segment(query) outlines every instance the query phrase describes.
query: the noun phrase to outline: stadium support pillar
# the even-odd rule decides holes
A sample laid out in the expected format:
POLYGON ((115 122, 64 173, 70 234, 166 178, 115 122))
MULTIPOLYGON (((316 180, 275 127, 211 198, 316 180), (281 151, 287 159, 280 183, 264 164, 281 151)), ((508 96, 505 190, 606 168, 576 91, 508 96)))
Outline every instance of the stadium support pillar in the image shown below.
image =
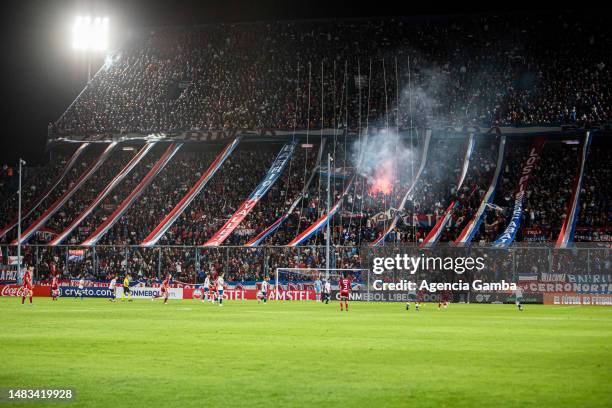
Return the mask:
MULTIPOLYGON (((35 262, 36 266, 35 271, 35 279, 39 279, 40 278, 39 271, 40 267, 39 248, 37 245, 35 248, 35 262)), ((0 251, 1 253, 1 248, 0 251)))
POLYGON ((264 276, 268 276, 269 274, 269 268, 268 261, 269 261, 267 248, 264 245, 263 250, 263 271, 262 271, 264 276))
POLYGON ((229 247, 226 247, 225 250, 226 254, 225 258, 225 264, 223 268, 223 273, 227 275, 229 272, 228 268, 230 260, 229 255, 229 247))
POLYGON ((546 248, 547 252, 548 268, 548 273, 552 273, 553 264, 554 260, 554 256, 553 251, 551 248, 546 248))
POLYGON ((158 263, 157 274, 157 278, 159 279, 161 275, 161 247, 159 247, 158 250, 158 263))
POLYGON ((93 273, 95 277, 98 277, 98 263, 96 247, 94 245, 93 250, 92 257, 93 269, 93 273))
POLYGON ((587 272, 590 276, 591 272, 591 258, 590 254, 591 252, 590 248, 588 248, 586 249, 587 253, 587 272))
POLYGON ((64 273, 70 273, 69 268, 69 247, 64 247, 65 253, 65 260, 64 273))
POLYGON ((195 251, 194 260, 195 263, 194 267, 195 275, 194 280, 194 284, 196 284, 198 283, 198 279, 201 268, 200 269, 199 252, 199 248, 197 247, 195 247, 195 251))
POLYGON ((129 272, 129 249, 127 245, 125 245, 124 250, 125 269, 124 274, 130 273, 129 272))

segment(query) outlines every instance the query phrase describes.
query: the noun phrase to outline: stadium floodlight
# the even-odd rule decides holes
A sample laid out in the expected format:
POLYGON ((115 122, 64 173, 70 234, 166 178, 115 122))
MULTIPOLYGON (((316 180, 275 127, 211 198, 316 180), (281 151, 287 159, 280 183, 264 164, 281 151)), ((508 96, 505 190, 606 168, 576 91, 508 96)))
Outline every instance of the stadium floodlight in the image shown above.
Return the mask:
POLYGON ((80 16, 75 19, 73 27, 73 48, 79 50, 92 51, 104 51, 108 48, 109 25, 109 21, 108 17, 97 17, 93 18, 89 16, 80 16))
POLYGON ((72 29, 72 45, 75 50, 83 51, 87 53, 88 65, 88 84, 91 80, 91 52, 106 52, 109 42, 109 17, 103 17, 77 16, 72 29))

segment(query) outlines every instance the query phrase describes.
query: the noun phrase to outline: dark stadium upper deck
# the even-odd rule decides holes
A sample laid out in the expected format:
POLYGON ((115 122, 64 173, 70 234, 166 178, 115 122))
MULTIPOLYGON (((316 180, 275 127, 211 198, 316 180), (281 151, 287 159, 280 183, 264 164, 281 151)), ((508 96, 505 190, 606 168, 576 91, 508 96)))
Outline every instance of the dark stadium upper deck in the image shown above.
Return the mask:
POLYGON ((568 14, 527 16, 519 13, 506 16, 486 15, 451 17, 436 20, 374 19, 223 24, 198 27, 149 29, 128 40, 112 55, 83 92, 52 127, 52 137, 87 138, 102 134, 167 134, 189 132, 283 131, 387 126, 403 129, 411 127, 466 126, 602 126, 610 121, 610 59, 611 38, 603 20, 595 18, 587 21, 568 14))

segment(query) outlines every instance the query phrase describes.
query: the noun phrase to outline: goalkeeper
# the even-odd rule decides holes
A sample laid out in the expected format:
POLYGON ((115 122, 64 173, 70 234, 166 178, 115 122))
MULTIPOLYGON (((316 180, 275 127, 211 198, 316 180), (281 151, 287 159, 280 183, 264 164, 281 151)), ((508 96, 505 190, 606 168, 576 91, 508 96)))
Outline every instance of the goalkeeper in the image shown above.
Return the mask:
POLYGON ((125 301, 126 294, 127 294, 129 303, 130 302, 132 302, 132 296, 130 288, 130 276, 127 272, 126 274, 123 281, 123 288, 122 301, 125 301))

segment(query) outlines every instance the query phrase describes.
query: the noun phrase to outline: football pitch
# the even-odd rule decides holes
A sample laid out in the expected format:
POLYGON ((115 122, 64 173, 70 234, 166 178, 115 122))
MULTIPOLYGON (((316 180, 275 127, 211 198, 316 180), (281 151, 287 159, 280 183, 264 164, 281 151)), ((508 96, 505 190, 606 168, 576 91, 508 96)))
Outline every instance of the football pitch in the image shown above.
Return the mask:
MULTIPOLYGON (((610 407, 612 390, 612 308, 527 305, 522 313, 512 305, 453 305, 440 311, 435 304, 425 304, 420 311, 406 311, 404 304, 378 303, 351 303, 349 312, 340 313, 338 303, 284 302, 227 301, 222 308, 202 301, 170 301, 168 306, 148 300, 111 303, 104 299, 61 299, 56 303, 47 298, 34 298, 35 306, 22 306, 17 298, 0 298, 0 344, 2 348, 0 388, 74 388, 74 401, 45 403, 53 407, 220 406, 236 407, 313 406, 373 407, 386 406, 434 407, 610 407)), ((41 402, 15 403, 1 401, 0 406, 43 406, 41 402)))

